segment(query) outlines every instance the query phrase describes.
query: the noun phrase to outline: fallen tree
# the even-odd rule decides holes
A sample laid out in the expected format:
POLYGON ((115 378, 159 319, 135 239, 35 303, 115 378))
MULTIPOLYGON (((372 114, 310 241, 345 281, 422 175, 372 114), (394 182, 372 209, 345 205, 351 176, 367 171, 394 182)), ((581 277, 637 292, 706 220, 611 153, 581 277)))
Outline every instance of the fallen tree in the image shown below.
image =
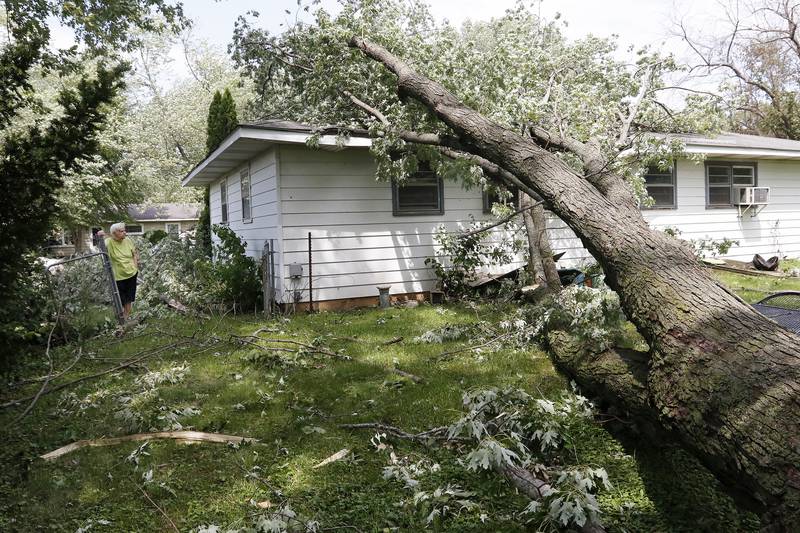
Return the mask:
MULTIPOLYGON (((768 529, 789 531, 800 519, 800 339, 758 313, 701 269, 688 249, 674 239, 647 226, 623 177, 607 169, 600 153, 587 143, 533 127, 526 136, 493 122, 461 102, 442 85, 422 75, 381 46, 359 37, 353 37, 349 43, 396 75, 397 91, 422 103, 457 135, 457 148, 501 168, 518 180, 522 190, 533 190, 571 228, 604 269, 608 283, 619 295, 623 309, 650 345, 645 375, 634 378, 646 388, 647 400, 659 417, 741 500, 759 510, 768 529), (584 172, 577 172, 548 150, 557 147, 582 159, 584 172)), ((453 140, 433 134, 422 139, 428 144, 453 145, 453 140)), ((584 371, 591 374, 593 365, 601 372, 602 360, 582 360, 584 371)))

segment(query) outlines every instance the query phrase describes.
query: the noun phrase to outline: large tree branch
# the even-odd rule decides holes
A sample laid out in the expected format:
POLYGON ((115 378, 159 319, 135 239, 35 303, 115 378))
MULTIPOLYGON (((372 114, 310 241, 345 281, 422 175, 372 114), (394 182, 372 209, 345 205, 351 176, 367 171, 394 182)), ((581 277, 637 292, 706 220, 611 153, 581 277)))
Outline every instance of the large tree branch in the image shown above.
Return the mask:
POLYGON ((627 200, 622 197, 609 198, 597 187, 587 181, 585 176, 578 174, 559 158, 543 148, 530 137, 526 137, 495 123, 461 103, 456 97, 440 84, 420 75, 408 65, 381 46, 354 35, 350 41, 350 46, 360 49, 367 56, 381 63, 397 76, 398 92, 418 100, 454 131, 462 143, 469 146, 470 152, 496 164, 502 160, 502 167, 525 183, 545 201, 562 219, 576 221, 574 215, 581 219, 594 218, 602 214, 597 211, 590 213, 580 209, 576 212, 572 200, 579 198, 585 200, 592 199, 604 206, 602 211, 617 219, 621 216, 630 217, 635 224, 644 223, 629 194, 627 200))
POLYGON ((651 64, 645 71, 642 77, 642 81, 638 92, 635 98, 628 106, 628 115, 623 121, 617 142, 618 147, 625 146, 628 141, 628 137, 631 125, 637 114, 640 106, 649 89, 652 79, 653 67, 651 64))
MULTIPOLYGON (((466 159, 476 164, 489 176, 509 187, 515 187, 532 197, 539 198, 538 194, 512 174, 506 170, 486 159, 456 148, 461 148, 457 140, 432 133, 423 133, 408 131, 397 131, 397 135, 406 142, 436 146, 440 153, 452 159, 466 159)), ((374 107, 366 103, 346 90, 342 93, 349 98, 354 104, 376 118, 388 129, 392 126, 384 114, 374 107)))
POLYGON ((514 187, 524 192, 533 198, 541 200, 540 196, 528 185, 521 181, 514 175, 501 167, 486 159, 477 155, 457 150, 444 146, 438 146, 438 150, 444 155, 452 159, 466 159, 476 164, 482 169, 485 174, 509 187, 514 187))

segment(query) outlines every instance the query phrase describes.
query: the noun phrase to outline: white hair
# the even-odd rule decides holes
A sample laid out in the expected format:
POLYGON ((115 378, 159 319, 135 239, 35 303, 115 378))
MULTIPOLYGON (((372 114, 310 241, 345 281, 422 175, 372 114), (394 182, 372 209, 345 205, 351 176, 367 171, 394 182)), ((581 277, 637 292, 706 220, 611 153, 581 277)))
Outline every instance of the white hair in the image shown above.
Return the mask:
POLYGON ((112 224, 110 227, 110 232, 113 233, 120 230, 125 230, 125 223, 123 222, 117 222, 119 223, 112 224))

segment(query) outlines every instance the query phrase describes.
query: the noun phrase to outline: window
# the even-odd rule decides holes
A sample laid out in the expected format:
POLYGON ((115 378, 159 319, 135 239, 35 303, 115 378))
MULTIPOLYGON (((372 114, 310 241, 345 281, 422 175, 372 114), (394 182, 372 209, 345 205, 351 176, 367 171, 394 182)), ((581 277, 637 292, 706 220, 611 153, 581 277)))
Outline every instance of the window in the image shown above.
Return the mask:
POLYGON ((64 230, 62 231, 54 231, 48 238, 46 242, 46 246, 66 246, 74 244, 72 237, 72 232, 64 230))
POLYGON ((434 214, 444 214, 444 208, 443 185, 441 177, 437 176, 435 172, 427 169, 422 169, 407 178, 403 184, 392 182, 393 212, 394 216, 434 214))
POLYGON ((180 223, 167 223, 166 222, 165 227, 167 234, 175 236, 179 235, 181 230, 181 226, 180 223))
POLYGON ((251 201, 251 184, 249 172, 249 167, 240 172, 241 195, 242 209, 242 222, 252 222, 251 201))
POLYGON ((676 182, 675 169, 674 166, 666 170, 662 170, 657 167, 649 167, 644 177, 647 194, 653 200, 653 204, 647 208, 653 209, 666 208, 673 208, 677 207, 676 198, 676 182))
POLYGON ((738 163, 706 162, 707 207, 731 207, 734 190, 739 187, 756 186, 756 167, 754 163, 738 163))
POLYGON ((227 183, 227 179, 221 181, 220 187, 221 209, 221 224, 228 224, 228 204, 227 183))
POLYGON ((139 235, 143 234, 143 230, 142 225, 140 225, 126 224, 126 230, 127 234, 132 235, 139 235))
POLYGON ((482 194, 483 206, 483 213, 486 214, 491 213, 492 207, 494 203, 509 204, 515 207, 519 205, 519 191, 515 188, 511 189, 511 196, 509 197, 506 193, 506 188, 501 192, 495 187, 493 187, 488 190, 484 189, 482 194))

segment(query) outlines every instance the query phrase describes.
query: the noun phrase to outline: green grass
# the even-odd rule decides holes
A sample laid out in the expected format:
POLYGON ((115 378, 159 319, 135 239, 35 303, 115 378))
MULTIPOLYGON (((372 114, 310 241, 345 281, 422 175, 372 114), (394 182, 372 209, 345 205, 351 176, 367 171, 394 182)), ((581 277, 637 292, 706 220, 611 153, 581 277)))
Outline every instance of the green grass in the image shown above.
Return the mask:
POLYGON ((712 274, 721 282, 732 289, 748 303, 754 303, 759 301, 771 293, 778 291, 789 290, 800 291, 800 278, 794 277, 781 277, 761 275, 750 275, 740 274, 724 271, 711 269, 712 274))
MULTIPOLYGON (((501 320, 510 309, 421 306, 415 309, 369 310, 319 314, 269 322, 247 318, 200 321, 176 317, 147 323, 121 340, 103 336, 82 345, 82 360, 63 380, 90 375, 142 351, 185 341, 251 334, 261 326, 275 330, 264 335, 308 343, 314 339, 332 350, 341 350, 350 360, 305 356, 292 365, 276 364, 251 345, 186 343, 145 359, 142 366, 127 369, 42 397, 29 417, 15 424, 20 409, 0 410, 6 438, 0 454, 0 531, 74 531, 102 518, 110 524, 93 524, 91 531, 170 531, 168 520, 142 495, 143 474, 152 469, 154 481, 145 490, 183 532, 208 524, 234 528, 249 524, 260 511, 253 502, 288 502, 299 514, 335 531, 418 531, 424 528, 424 514, 398 504, 412 495, 399 481, 383 479, 382 469, 390 463, 389 450, 377 450, 370 442, 373 432, 340 430, 341 423, 382 422, 413 432, 451 423, 460 416, 462 392, 475 388, 517 386, 536 396, 556 397, 568 386, 539 349, 462 352, 440 362, 437 355, 466 345, 467 340, 435 344, 413 344, 410 339, 438 326, 501 320), (72 441, 163 428, 169 409, 199 408, 200 413, 179 418, 180 423, 198 430, 254 437, 260 442, 235 448, 216 444, 187 445, 153 440, 136 465, 126 459, 140 443, 79 450, 50 463, 37 457, 72 441), (138 427, 120 418, 121 399, 145 388, 135 380, 149 371, 163 371, 185 365, 189 368, 177 383, 162 382, 151 394, 137 396, 138 427), (345 447, 353 451, 348 459, 315 470, 314 465, 345 447), (418 385, 390 371, 394 364, 426 380, 418 385), (384 344, 402 335, 402 343, 384 344), (255 471, 263 481, 246 474, 255 471)), ((631 434, 619 441, 600 423, 588 421, 577 429, 564 460, 606 467, 614 488, 599 495, 608 531, 744 531, 758 528, 753 516, 738 511, 707 471, 678 447, 667 442, 658 447, 631 434)), ((468 472, 458 464, 461 451, 390 440, 397 457, 428 458, 441 464, 442 470, 419 478, 423 491, 453 483, 474 493, 480 509, 446 517, 438 526, 439 531, 524 531, 537 528, 516 514, 528 503, 493 474, 468 472)), ((64 368, 79 348, 71 344, 54 350, 55 368, 64 368)), ((46 374, 47 366, 38 358, 21 367, 21 378, 46 374)), ((8 399, 36 393, 37 385, 3 393, 8 399)))

